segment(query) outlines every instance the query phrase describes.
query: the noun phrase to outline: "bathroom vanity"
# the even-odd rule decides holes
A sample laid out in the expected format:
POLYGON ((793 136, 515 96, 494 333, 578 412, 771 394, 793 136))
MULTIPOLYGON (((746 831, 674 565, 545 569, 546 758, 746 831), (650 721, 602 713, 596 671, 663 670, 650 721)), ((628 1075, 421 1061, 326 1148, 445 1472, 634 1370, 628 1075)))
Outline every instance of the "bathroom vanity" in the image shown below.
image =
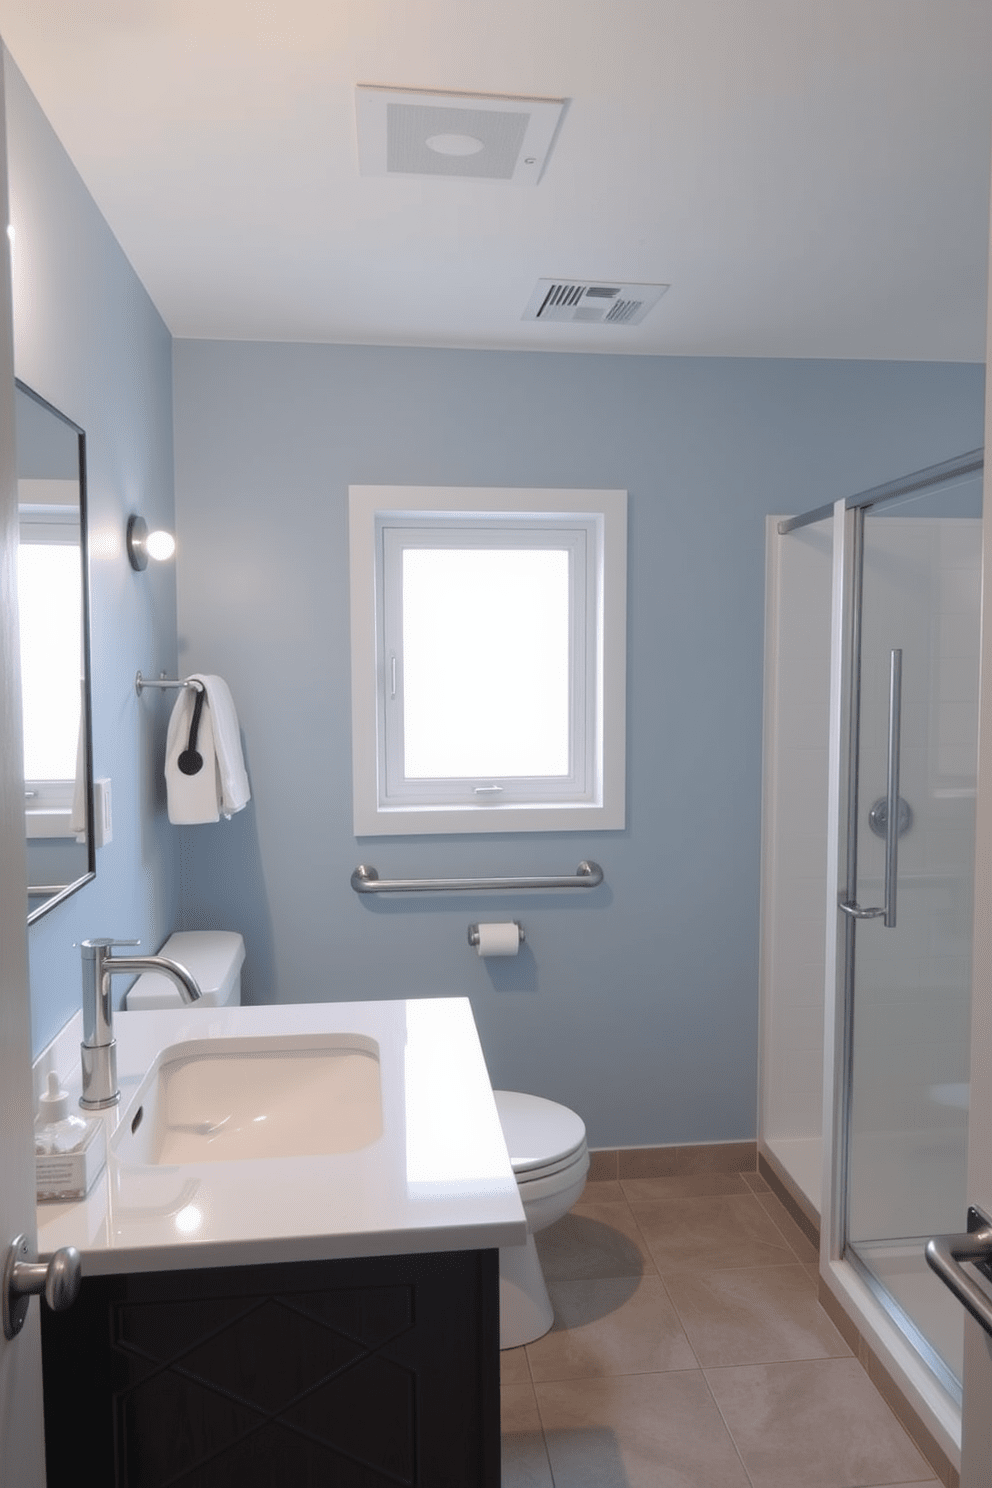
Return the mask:
POLYGON ((69 1243, 81 1250, 84 1278, 76 1305, 62 1314, 42 1310, 48 1488, 78 1483, 82 1449, 91 1481, 135 1488, 233 1488, 408 1485, 499 1488, 498 1246, 523 1242, 525 1223, 469 1005, 464 998, 376 1003, 327 1003, 125 1014, 117 1020, 121 1104, 106 1116, 108 1168, 84 1201, 39 1206, 39 1251, 44 1256, 69 1243))

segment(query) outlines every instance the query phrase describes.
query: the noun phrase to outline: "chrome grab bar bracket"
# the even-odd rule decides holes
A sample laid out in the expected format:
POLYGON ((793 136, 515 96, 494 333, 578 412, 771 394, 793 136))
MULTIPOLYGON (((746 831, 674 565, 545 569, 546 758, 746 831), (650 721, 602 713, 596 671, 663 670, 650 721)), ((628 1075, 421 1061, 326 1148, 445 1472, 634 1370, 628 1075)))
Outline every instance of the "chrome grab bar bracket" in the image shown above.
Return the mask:
POLYGON ((839 909, 853 919, 860 920, 875 918, 884 916, 886 911, 884 906, 870 907, 861 907, 854 901, 839 901, 839 909))
POLYGON ((961 1262, 968 1262, 977 1268, 987 1279, 992 1280, 992 1219, 973 1204, 968 1210, 966 1233, 941 1235, 929 1239, 925 1249, 927 1263, 986 1332, 992 1337, 992 1295, 983 1290, 963 1268, 961 1262))

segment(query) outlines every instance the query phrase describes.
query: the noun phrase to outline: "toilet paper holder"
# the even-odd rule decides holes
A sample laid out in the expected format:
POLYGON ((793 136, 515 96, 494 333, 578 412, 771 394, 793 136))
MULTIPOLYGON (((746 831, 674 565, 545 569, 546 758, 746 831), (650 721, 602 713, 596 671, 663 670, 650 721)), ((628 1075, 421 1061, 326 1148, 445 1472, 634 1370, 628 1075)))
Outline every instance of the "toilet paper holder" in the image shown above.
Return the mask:
MULTIPOLYGON (((468 925, 468 932, 467 937, 469 945, 474 948, 478 948, 480 941, 480 935, 479 926, 477 923, 468 925)), ((525 944, 525 934, 524 929, 519 921, 514 920, 510 922, 516 926, 519 938, 519 945, 525 944)))

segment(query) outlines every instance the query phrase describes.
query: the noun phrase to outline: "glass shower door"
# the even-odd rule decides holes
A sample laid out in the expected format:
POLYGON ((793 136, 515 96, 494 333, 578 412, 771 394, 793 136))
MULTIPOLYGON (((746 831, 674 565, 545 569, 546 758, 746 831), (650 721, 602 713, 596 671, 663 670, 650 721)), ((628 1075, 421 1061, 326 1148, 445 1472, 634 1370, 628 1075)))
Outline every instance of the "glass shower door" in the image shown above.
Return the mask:
POLYGON ((960 1229, 965 1207, 968 1113, 968 1079, 981 563, 981 476, 973 475, 951 486, 867 508, 854 516, 862 530, 860 628, 856 624, 854 677, 849 828, 847 924, 850 1073, 846 1157, 847 1254, 951 1394, 960 1399, 963 1312, 924 1263, 924 1246, 929 1235, 960 1229))

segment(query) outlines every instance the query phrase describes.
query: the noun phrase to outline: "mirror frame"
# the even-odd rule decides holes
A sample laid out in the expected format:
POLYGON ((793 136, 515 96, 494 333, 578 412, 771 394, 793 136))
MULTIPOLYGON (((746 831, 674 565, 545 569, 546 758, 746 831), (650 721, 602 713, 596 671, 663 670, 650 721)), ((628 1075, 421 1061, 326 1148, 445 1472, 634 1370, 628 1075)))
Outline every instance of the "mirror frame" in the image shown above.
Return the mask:
POLYGON ((84 666, 81 725, 86 786, 86 871, 27 913, 27 924, 32 925, 96 876, 93 793, 92 708, 92 678, 90 612, 90 578, 86 466, 86 432, 66 415, 19 379, 15 378, 16 394, 23 394, 74 432, 77 436, 80 532, 82 649, 84 666))

